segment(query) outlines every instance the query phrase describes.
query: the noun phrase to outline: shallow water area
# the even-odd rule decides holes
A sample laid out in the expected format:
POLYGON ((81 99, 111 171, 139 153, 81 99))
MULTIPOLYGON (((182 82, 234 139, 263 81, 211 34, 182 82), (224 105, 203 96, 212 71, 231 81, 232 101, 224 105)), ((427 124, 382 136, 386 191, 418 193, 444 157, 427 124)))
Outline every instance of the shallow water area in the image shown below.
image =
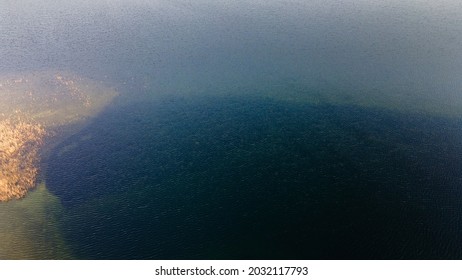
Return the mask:
POLYGON ((117 95, 116 91, 106 86, 101 82, 83 77, 69 71, 49 70, 42 70, 40 71, 0 75, 0 115, 1 119, 5 119, 14 117, 18 117, 41 124, 49 128, 67 125, 78 122, 95 115, 117 95))
POLYGON ((32 191, 23 199, 0 203, 0 259, 70 259, 73 257, 62 235, 60 227, 60 218, 62 214, 62 207, 58 197, 51 195, 42 182, 37 188, 32 191))
POLYGON ((116 92, 100 83, 80 77, 69 72, 41 71, 42 72, 25 73, 0 77, 0 128, 1 132, 0 139, 0 168, 1 172, 0 185, 0 200, 5 201, 12 198, 21 198, 26 194, 27 190, 34 187, 39 171, 39 164, 45 162, 46 152, 52 149, 53 145, 70 134, 74 133, 92 117, 93 117, 116 96, 116 92))
POLYGON ((58 218, 62 214, 59 199, 49 193, 43 181, 46 173, 47 156, 53 147, 83 127, 118 94, 115 91, 99 82, 84 78, 68 72, 51 70, 29 73, 3 75, 0 79, 0 128, 2 133, 0 137, 0 201, 0 220, 2 224, 0 232, 0 259, 70 258, 70 253, 60 235, 58 218), (41 185, 28 197, 28 192, 38 184, 41 185))

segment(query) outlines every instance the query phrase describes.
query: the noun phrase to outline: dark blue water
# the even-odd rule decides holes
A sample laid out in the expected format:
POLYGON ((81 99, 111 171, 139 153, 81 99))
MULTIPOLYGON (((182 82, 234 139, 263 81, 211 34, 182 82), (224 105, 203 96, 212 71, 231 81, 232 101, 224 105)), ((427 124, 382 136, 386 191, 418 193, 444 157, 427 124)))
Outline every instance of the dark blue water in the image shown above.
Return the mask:
POLYGON ((249 259, 283 259, 312 258, 317 259, 460 258, 462 221, 461 203, 462 131, 461 121, 364 109, 352 106, 326 106, 299 105, 243 96, 186 99, 181 97, 169 97, 156 101, 109 109, 83 131, 61 145, 74 148, 51 157, 47 180, 48 188, 61 199, 65 207, 64 234, 79 258, 128 259, 249 259))

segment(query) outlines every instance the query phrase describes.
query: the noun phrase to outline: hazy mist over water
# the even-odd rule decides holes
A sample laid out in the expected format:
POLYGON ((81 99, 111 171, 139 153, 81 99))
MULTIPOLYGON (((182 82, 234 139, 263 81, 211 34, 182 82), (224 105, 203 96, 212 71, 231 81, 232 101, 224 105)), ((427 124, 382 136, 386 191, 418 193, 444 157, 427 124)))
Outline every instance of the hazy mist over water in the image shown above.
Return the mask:
MULTIPOLYGON (((91 76, 108 79, 120 83, 148 86, 152 89, 178 89, 219 90, 242 87, 262 88, 263 83, 268 88, 294 86, 337 93, 337 99, 362 99, 350 96, 371 96, 381 103, 394 102, 403 96, 414 101, 421 99, 430 101, 446 99, 461 106, 461 78, 458 70, 462 65, 462 20, 459 15, 462 10, 462 4, 457 1, 216 1, 47 1, 3 1, 0 13, 2 72, 20 69, 51 68, 70 68, 91 76)), ((302 98, 311 93, 307 91, 300 94, 302 98)))
POLYGON ((52 151, 44 164, 43 185, 21 201, 0 205, 0 237, 14 242, 0 242, 0 258, 168 259, 317 258, 361 259, 402 258, 461 258, 462 209, 459 201, 462 176, 462 2, 454 0, 432 1, 423 0, 399 1, 215 0, 138 0, 18 1, 0 0, 0 76, 41 71, 70 71, 113 87, 120 93, 112 104, 80 131, 66 139, 52 151), (23 240, 38 240, 33 245, 23 240))

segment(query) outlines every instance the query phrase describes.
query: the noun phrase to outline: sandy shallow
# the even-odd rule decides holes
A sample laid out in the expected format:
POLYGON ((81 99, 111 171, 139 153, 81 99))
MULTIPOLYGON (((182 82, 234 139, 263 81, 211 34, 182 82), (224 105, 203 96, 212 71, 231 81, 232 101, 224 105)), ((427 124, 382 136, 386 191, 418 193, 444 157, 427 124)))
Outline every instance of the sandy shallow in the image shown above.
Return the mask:
POLYGON ((45 135, 45 130, 42 125, 30 123, 19 120, 6 119, 0 122, 0 201, 7 201, 11 199, 24 197, 30 188, 35 186, 39 168, 39 151, 43 143, 43 139, 45 135))
POLYGON ((72 255, 60 231, 60 220, 63 210, 60 200, 49 192, 44 181, 47 163, 47 156, 59 143, 85 126, 118 95, 115 90, 98 81, 79 76, 73 73, 61 71, 42 71, 31 73, 18 73, 0 76, 0 259, 70 259, 72 255))
MULTIPOLYGON (((41 157, 45 154, 41 148, 49 149, 52 143, 56 144, 56 139, 64 136, 57 132, 59 128, 78 124, 82 125, 106 106, 117 93, 112 89, 96 81, 67 72, 50 71, 21 74, 11 74, 0 78, 0 202, 24 197, 30 189, 36 186, 40 168, 39 163, 43 161, 41 157)), ((68 130, 68 134, 73 132, 68 130)))

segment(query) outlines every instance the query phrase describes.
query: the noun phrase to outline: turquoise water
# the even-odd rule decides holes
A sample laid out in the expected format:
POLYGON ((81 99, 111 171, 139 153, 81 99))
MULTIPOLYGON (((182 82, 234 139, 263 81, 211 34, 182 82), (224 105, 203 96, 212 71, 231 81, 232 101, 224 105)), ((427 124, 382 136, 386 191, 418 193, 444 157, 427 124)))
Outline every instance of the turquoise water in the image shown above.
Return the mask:
POLYGON ((31 72, 46 69, 63 69, 103 82, 119 91, 119 96, 84 128, 58 145, 44 161, 43 185, 23 200, 0 205, 0 258, 157 259, 305 259, 460 258, 461 214, 460 200, 462 145, 461 115, 462 109, 461 81, 458 69, 462 66, 460 4, 449 1, 435 3, 423 1, 370 3, 366 1, 237 1, 90 1, 66 2, 47 0, 40 3, 23 0, 3 3, 0 12, 0 42, 1 74, 31 72))

